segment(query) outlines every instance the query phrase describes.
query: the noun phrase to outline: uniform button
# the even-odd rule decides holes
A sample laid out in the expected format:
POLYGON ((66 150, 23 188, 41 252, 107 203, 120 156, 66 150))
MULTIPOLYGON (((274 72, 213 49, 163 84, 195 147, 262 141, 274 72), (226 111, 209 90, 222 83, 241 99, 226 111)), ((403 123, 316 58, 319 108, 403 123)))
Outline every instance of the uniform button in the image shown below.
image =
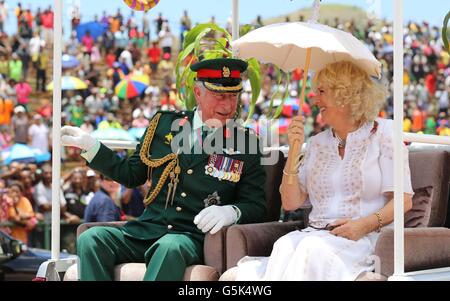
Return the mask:
POLYGON ((181 197, 185 198, 187 195, 185 192, 182 192, 181 195, 181 197))
POLYGON ((193 170, 192 169, 188 169, 187 172, 187 174, 191 175, 193 172, 193 170))
POLYGON ((167 226, 168 230, 170 230, 174 227, 171 225, 169 225, 167 226))
POLYGON ((176 207, 176 211, 178 212, 182 211, 182 208, 180 207, 176 207))

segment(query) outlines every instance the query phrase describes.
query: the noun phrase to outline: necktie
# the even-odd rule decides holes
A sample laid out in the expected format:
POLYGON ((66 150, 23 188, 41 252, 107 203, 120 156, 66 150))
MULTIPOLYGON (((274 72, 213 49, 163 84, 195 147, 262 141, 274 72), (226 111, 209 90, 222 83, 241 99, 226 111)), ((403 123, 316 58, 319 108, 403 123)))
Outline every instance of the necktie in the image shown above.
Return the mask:
POLYGON ((204 142, 207 136, 210 134, 211 130, 210 128, 206 126, 202 126, 202 136, 201 143, 200 143, 203 147, 204 143, 204 142))
POLYGON ((197 152, 202 150, 204 143, 204 142, 206 138, 209 134, 211 130, 211 129, 206 126, 202 126, 195 131, 196 139, 195 143, 192 146, 192 151, 196 150, 196 154, 197 152))

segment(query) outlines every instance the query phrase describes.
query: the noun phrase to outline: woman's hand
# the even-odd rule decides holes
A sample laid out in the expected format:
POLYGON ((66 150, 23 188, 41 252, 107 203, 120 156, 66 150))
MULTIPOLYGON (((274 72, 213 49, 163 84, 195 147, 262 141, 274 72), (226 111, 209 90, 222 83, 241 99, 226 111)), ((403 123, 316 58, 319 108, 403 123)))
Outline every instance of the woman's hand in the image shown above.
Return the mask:
POLYGON ((355 220, 347 219, 338 219, 330 225, 335 228, 331 232, 331 234, 341 237, 346 238, 350 240, 357 241, 369 233, 367 224, 364 220, 360 219, 355 220))
POLYGON ((288 143, 291 150, 293 146, 295 141, 300 144, 300 151, 305 139, 304 134, 304 119, 302 116, 298 116, 294 118, 293 119, 288 129, 288 143))

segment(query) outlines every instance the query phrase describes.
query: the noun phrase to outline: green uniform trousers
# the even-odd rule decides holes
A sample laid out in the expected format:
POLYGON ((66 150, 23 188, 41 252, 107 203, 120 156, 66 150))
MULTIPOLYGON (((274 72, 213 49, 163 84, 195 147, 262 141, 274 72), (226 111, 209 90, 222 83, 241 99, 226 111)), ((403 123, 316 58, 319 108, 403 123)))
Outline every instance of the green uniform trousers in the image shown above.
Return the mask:
POLYGON ((80 260, 80 279, 83 281, 99 280, 108 281, 114 280, 114 268, 117 264, 132 262, 145 262, 147 269, 144 278, 145 281, 159 280, 166 281, 170 280, 179 281, 183 280, 184 273, 186 268, 191 265, 201 263, 203 256, 203 244, 187 235, 172 233, 166 234, 159 238, 154 240, 138 240, 126 235, 120 228, 98 226, 90 229, 82 233, 78 239, 77 249, 80 260))

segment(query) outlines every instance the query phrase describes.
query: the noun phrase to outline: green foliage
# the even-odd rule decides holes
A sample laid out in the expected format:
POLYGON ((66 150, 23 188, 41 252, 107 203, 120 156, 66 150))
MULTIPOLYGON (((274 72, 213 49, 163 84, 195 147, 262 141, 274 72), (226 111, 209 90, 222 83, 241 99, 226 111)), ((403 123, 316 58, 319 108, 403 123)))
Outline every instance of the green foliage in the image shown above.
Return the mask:
POLYGON ((255 110, 255 106, 258 98, 259 97, 262 85, 262 77, 259 62, 255 59, 253 58, 247 61, 248 65, 248 69, 247 69, 249 80, 251 85, 252 93, 252 98, 249 107, 249 111, 246 122, 248 122, 253 115, 255 110))
MULTIPOLYGON (((195 107, 196 101, 193 93, 193 89, 195 84, 195 72, 191 71, 190 66, 194 63, 206 59, 211 59, 227 57, 232 57, 233 55, 231 47, 232 37, 226 30, 212 23, 207 23, 198 25, 185 34, 183 45, 183 49, 178 56, 175 70, 176 74, 176 85, 180 102, 184 103, 186 109, 191 110, 195 107)), ((262 87, 262 74, 259 62, 253 58, 246 61, 248 64, 247 75, 249 79, 252 91, 252 97, 250 103, 248 116, 246 122, 248 122, 254 113, 256 104, 262 87)), ((241 26, 241 35, 245 34, 254 28, 250 25, 241 26)), ((280 115, 282 108, 280 107, 274 114, 270 113, 272 118, 280 115)), ((284 98, 287 98, 287 92, 284 98)))
POLYGON ((450 11, 449 11, 446 16, 444 20, 442 31, 442 36, 444 44, 445 49, 450 53, 449 38, 448 30, 450 17, 450 11))
POLYGON ((253 25, 249 24, 247 24, 240 27, 240 36, 242 36, 255 29, 253 25))

